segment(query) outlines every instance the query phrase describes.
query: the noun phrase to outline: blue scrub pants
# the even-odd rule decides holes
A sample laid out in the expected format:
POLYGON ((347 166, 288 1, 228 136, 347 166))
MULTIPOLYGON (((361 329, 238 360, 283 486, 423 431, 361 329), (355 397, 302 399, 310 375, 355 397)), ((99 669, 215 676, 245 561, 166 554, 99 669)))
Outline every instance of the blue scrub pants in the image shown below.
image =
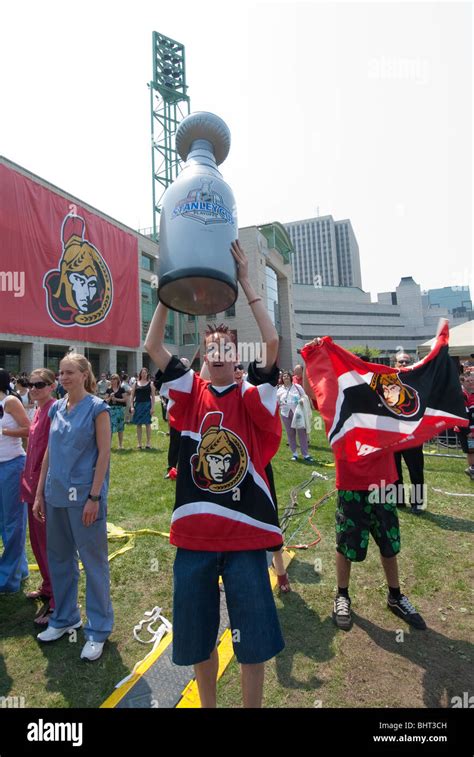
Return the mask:
POLYGON ((20 500, 20 486, 21 476, 25 463, 26 456, 20 455, 11 460, 0 463, 0 532, 3 543, 3 552, 0 558, 0 592, 18 592, 21 587, 21 581, 28 577, 28 565, 25 550, 27 515, 27 505, 20 500))
POLYGON ((88 528, 82 524, 83 507, 54 507, 46 502, 47 554, 55 604, 55 608, 49 622, 54 628, 62 628, 73 625, 80 620, 80 611, 77 604, 79 572, 77 552, 84 567, 86 578, 86 609, 87 619, 84 631, 87 639, 102 642, 106 640, 112 631, 114 618, 110 595, 110 579, 109 572, 105 507, 100 507, 98 519, 88 528))

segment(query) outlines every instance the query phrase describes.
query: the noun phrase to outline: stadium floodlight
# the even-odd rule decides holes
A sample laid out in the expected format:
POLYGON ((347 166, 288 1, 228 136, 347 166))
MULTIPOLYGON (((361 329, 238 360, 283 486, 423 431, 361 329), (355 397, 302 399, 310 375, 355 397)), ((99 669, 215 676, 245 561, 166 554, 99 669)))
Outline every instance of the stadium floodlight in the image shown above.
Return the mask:
POLYGON ((179 174, 180 160, 175 148, 174 138, 179 124, 190 112, 190 101, 187 94, 184 45, 154 31, 152 36, 153 66, 153 80, 149 83, 151 104, 152 179, 153 191, 153 237, 157 241, 162 198, 166 189, 179 174))

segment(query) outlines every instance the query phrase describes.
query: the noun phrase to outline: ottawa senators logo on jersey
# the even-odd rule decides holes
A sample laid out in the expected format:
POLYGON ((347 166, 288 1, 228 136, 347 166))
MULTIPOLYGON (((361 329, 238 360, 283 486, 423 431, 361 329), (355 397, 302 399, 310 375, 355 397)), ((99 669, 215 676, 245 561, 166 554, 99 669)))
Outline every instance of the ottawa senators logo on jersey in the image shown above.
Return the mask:
POLYGON ((420 407, 419 395, 415 389, 403 383, 400 379, 399 374, 378 374, 374 373, 372 377, 370 387, 374 389, 381 398, 385 407, 397 416, 401 415, 406 417, 411 416, 417 413, 420 407))
POLYGON ((248 466, 248 454, 245 446, 241 439, 232 431, 222 426, 223 412, 209 412, 204 417, 200 430, 200 440, 196 452, 191 458, 191 467, 194 483, 201 489, 216 493, 225 493, 230 491, 240 484, 246 474, 248 466))
POLYGON ((69 213, 64 218, 61 229, 62 253, 58 269, 53 269, 44 274, 43 285, 46 291, 48 313, 54 322, 64 327, 77 326, 87 327, 95 325, 103 321, 110 310, 113 299, 113 289, 110 271, 102 256, 95 246, 85 238, 85 222, 82 217, 69 213))

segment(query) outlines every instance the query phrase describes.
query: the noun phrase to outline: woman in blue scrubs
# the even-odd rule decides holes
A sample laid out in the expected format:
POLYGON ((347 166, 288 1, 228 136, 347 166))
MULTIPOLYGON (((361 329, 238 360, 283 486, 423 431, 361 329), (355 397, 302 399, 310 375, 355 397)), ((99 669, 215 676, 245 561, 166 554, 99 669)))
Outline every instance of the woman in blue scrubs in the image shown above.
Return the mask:
POLYGON ((34 515, 42 521, 46 511, 47 553, 55 603, 55 608, 46 630, 36 636, 42 642, 53 641, 82 625, 79 608, 77 604, 79 571, 77 551, 82 562, 86 576, 86 607, 87 621, 84 629, 87 640, 80 657, 94 661, 101 656, 104 644, 112 630, 114 617, 111 603, 106 524, 111 436, 109 409, 107 403, 95 396, 95 380, 90 363, 85 357, 76 353, 70 353, 60 362, 60 380, 67 392, 66 396, 53 404, 49 411, 51 422, 48 449, 44 458, 34 506, 34 515))

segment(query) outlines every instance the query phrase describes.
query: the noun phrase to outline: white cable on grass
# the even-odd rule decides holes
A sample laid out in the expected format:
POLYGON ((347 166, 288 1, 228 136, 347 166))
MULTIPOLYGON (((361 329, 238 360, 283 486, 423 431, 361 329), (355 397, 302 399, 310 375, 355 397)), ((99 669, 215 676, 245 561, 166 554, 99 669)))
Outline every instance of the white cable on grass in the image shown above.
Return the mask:
POLYGON ((449 492, 439 489, 432 487, 430 488, 435 492, 450 496, 467 497, 474 497, 474 493, 465 493, 453 492, 449 492))

